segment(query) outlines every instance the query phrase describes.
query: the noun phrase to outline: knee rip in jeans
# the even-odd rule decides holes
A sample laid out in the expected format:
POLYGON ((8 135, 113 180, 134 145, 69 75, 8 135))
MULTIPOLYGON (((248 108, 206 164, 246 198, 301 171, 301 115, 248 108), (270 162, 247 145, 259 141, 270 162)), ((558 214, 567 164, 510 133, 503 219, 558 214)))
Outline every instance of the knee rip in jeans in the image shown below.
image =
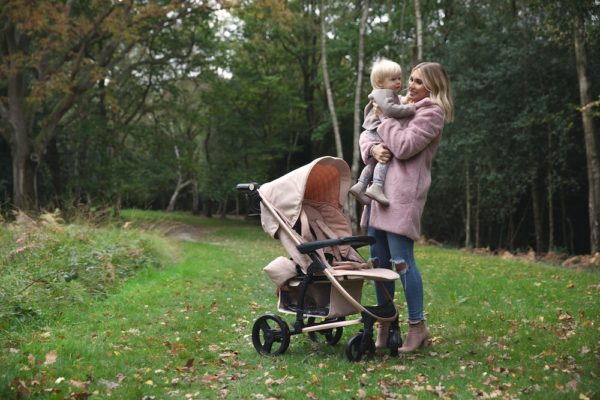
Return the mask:
POLYGON ((394 265, 395 269, 398 273, 402 275, 407 273, 409 268, 408 269, 408 264, 402 259, 398 260, 391 260, 392 264, 394 265))

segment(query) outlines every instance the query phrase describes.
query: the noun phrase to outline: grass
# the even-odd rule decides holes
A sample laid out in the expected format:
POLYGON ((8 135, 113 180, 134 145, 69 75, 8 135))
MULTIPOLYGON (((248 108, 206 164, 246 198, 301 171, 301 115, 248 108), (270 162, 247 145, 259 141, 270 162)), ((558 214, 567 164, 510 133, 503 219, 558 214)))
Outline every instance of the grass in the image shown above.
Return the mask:
MULTIPOLYGON (((417 247, 416 256, 425 284, 426 311, 433 345, 418 354, 393 358, 382 352, 371 361, 356 363, 347 362, 344 352, 345 343, 359 327, 348 327, 337 346, 311 342, 306 334, 293 336, 287 353, 275 358, 258 356, 251 343, 250 334, 255 318, 277 309, 272 283, 260 270, 272 259, 284 253, 278 242, 265 235, 256 222, 208 219, 181 214, 129 212, 125 216, 136 224, 162 226, 159 220, 172 219, 197 226, 198 241, 171 244, 173 262, 163 268, 142 268, 109 296, 75 303, 53 319, 21 324, 16 328, 0 332, 0 398, 195 399, 221 398, 244 399, 307 399, 350 398, 362 399, 425 398, 590 399, 600 397, 600 273, 579 271, 532 263, 525 263, 434 247, 417 247)), ((364 303, 373 302, 372 289, 366 286, 364 303)), ((404 314, 401 294, 395 297, 404 314)))

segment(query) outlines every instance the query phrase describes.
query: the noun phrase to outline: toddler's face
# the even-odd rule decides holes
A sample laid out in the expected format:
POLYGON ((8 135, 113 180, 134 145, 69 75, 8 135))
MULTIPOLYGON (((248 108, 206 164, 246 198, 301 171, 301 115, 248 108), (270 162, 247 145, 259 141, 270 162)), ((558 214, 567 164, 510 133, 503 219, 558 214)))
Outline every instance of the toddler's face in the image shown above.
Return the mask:
POLYGON ((385 89, 389 89, 394 91, 394 92, 398 93, 402 87, 402 82, 401 77, 402 76, 398 75, 396 76, 392 76, 384 78, 384 79, 381 83, 381 87, 385 89))

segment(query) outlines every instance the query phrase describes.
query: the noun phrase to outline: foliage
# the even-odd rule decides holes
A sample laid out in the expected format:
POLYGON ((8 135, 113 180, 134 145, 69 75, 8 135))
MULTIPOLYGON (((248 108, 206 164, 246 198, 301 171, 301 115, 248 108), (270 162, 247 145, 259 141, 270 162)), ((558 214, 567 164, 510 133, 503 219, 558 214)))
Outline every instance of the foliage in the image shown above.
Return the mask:
MULTIPOLYGON (((201 2, 112 2, 102 15, 102 2, 44 2, 45 15, 32 14, 28 2, 2 8, 2 23, 13 23, 32 37, 13 57, 26 72, 23 82, 32 120, 21 125, 31 127, 28 138, 33 146, 17 153, 6 101, 0 111, 0 207, 6 210, 16 203, 13 168, 29 165, 40 207, 114 206, 165 209, 177 187, 185 182, 175 208, 197 212, 198 201, 206 214, 238 208, 234 184, 244 181, 266 182, 317 157, 336 153, 320 72, 319 23, 317 0, 249 0, 211 3, 211 9, 201 2), (75 86, 79 88, 68 110, 57 121, 51 118, 58 102, 75 86), (35 74, 41 58, 56 66, 45 74, 35 74), (115 50, 107 65, 99 65, 101 51, 115 50), (45 120, 57 122, 55 131, 43 130, 45 120), (82 60, 79 65, 74 50, 83 49, 82 60), (138 16, 128 25, 128 11, 138 16), (40 164, 30 164, 31 152, 40 164)), ((589 251, 586 167, 572 35, 572 16, 585 16, 592 100, 597 101, 600 73, 598 7, 594 0, 540 2, 440 0, 422 2, 425 59, 441 62, 450 75, 456 107, 456 121, 446 126, 433 171, 433 182, 423 222, 424 235, 449 244, 465 245, 467 228, 478 234, 466 245, 495 248, 529 248, 541 252, 559 249, 575 254, 589 251)), ((327 1, 327 57, 346 161, 352 165, 354 88, 356 84, 358 27, 362 2, 327 1)), ((369 92, 368 67, 378 56, 397 60, 403 66, 406 76, 416 61, 414 1, 370 0, 363 97, 369 92)), ((4 57, 0 73, 1 99, 8 98, 10 57, 4 57)))
POLYGON ((81 225, 65 224, 59 214, 44 213, 36 221, 23 214, 19 215, 16 222, 4 226, 0 231, 0 275, 0 327, 4 330, 14 329, 18 324, 30 321, 52 321, 61 315, 65 309, 87 302, 94 298, 104 297, 141 269, 160 267, 167 257, 167 248, 152 237, 115 227, 95 227, 85 224, 81 225))
MULTIPOLYGON (((600 392, 597 380, 599 306, 597 301, 600 279, 597 271, 580 271, 529 262, 508 260, 435 247, 416 246, 416 256, 425 284, 426 312, 433 344, 418 354, 395 358, 379 351, 373 361, 350 363, 344 355, 344 344, 359 327, 346 327, 341 342, 335 346, 310 341, 306 334, 292 336, 289 350, 282 356, 271 358, 256 354, 250 339, 252 325, 259 316, 277 310, 272 282, 259 270, 272 259, 285 253, 279 244, 261 231, 256 221, 213 220, 174 214, 128 211, 124 213, 135 225, 166 224, 171 216, 201 230, 192 242, 183 243, 184 258, 165 269, 145 269, 105 299, 88 299, 65 310, 60 318, 34 330, 25 325, 19 330, 0 333, 1 346, 0 397, 10 398, 18 396, 51 399, 88 398, 280 398, 293 399, 343 397, 354 398, 481 398, 596 398, 600 392)), ((372 286, 364 285, 362 303, 369 304, 374 299, 372 286)), ((396 298, 403 319, 406 313, 401 296, 396 298)), ((283 316, 291 324, 294 316, 283 316)))

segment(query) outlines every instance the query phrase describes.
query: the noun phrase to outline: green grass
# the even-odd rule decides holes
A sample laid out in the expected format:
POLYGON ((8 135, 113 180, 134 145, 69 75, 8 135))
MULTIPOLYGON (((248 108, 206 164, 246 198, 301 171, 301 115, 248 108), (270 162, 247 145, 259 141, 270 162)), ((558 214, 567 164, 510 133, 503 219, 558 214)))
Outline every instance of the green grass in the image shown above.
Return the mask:
MULTIPOLYGON (((537 264, 503 260, 435 247, 418 247, 416 256, 424 279, 427 317, 433 345, 418 354, 393 358, 381 351, 371 362, 350 363, 344 355, 345 343, 359 327, 348 327, 337 346, 311 342, 306 335, 292 336, 290 347, 284 355, 272 358, 258 355, 251 344, 250 334, 255 318, 277 309, 273 286, 261 269, 276 256, 285 254, 279 243, 263 233, 257 222, 210 219, 175 213, 174 219, 200 228, 197 242, 178 242, 172 264, 162 268, 143 268, 105 299, 93 298, 67 308, 55 319, 40 323, 24 324, 9 333, 0 332, 0 398, 30 397, 35 398, 196 399, 219 398, 253 399, 404 398, 454 398, 586 399, 600 397, 600 275, 596 272, 577 271, 537 264)), ((127 212, 126 218, 158 225, 158 219, 172 219, 174 214, 127 212)), ((371 286, 365 286, 365 304, 373 300, 371 286)), ((404 308, 401 293, 396 296, 402 315, 404 308)))

